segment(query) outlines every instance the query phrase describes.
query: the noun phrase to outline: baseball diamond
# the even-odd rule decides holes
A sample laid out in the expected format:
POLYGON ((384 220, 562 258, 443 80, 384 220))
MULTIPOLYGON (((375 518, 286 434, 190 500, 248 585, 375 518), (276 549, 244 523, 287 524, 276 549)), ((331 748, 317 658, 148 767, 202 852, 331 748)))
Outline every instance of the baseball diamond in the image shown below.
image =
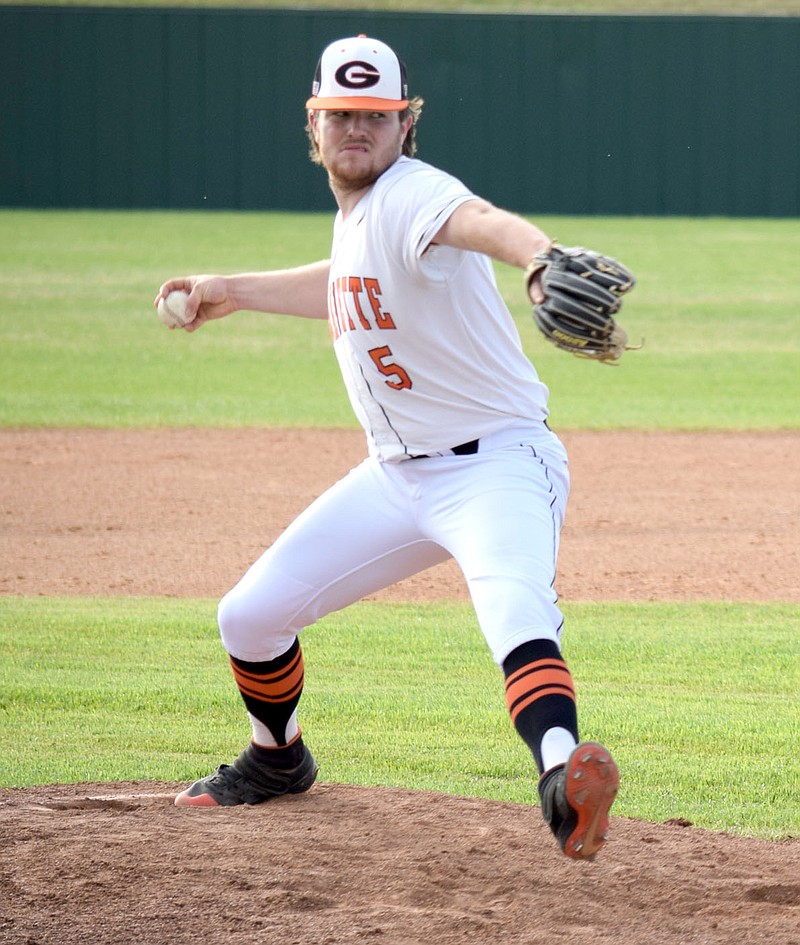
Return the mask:
POLYGON ((626 265, 596 250, 564 247, 534 222, 473 193, 468 182, 416 157, 423 104, 396 50, 364 33, 329 42, 295 111, 304 118, 310 158, 325 173, 336 209, 329 248, 291 267, 203 275, 160 274, 154 305, 166 326, 194 351, 212 341, 206 323, 242 312, 319 320, 360 430, 0 430, 5 536, 0 593, 12 618, 8 652, 27 652, 33 635, 100 681, 93 703, 44 658, 7 666, 1 707, 27 712, 30 744, 16 745, 22 727, 14 714, 5 744, 27 774, 67 762, 86 778, 141 778, 0 790, 0 938, 5 943, 797 943, 800 939, 800 843, 718 835, 680 816, 740 830, 794 811, 783 799, 773 810, 788 727, 794 724, 778 703, 791 681, 783 617, 798 598, 796 436, 780 431, 702 434, 556 430, 546 378, 525 351, 494 263, 520 271, 519 290, 536 326, 557 347, 585 359, 617 363, 630 346, 619 309, 638 280, 626 265), (165 595, 214 598, 218 635, 205 637, 207 601, 173 602, 175 621, 120 625, 117 612, 95 625, 86 608, 55 626, 47 610, 17 595, 119 595, 132 612, 142 605, 170 611, 165 595), (161 695, 168 653, 177 683, 151 707, 163 731, 147 766, 140 714, 144 689, 132 656, 147 651, 161 695), (136 768, 96 769, 74 764, 71 741, 105 751, 113 764, 122 750, 136 768), (499 760, 506 748, 480 725, 491 697, 519 756, 512 768, 499 760), (621 607, 610 602, 714 601, 693 608, 697 625, 673 639, 682 624, 671 606, 621 607), (227 710, 208 661, 219 658, 241 726, 219 737, 227 710), (406 601, 390 611, 392 625, 357 623, 362 601, 406 601), (407 602, 469 602, 475 637, 460 636, 461 607, 429 606, 429 619, 407 602), (64 695, 77 710, 61 733, 46 712, 64 695), (720 730, 716 713, 729 693, 738 724, 720 730), (645 659, 649 639, 665 640, 670 659, 645 659), (422 665, 426 682, 418 709, 410 683, 422 665), (397 780, 394 751, 413 736, 397 780), (650 712, 635 712, 637 695, 656 696, 650 712), (753 696, 770 709, 751 727, 753 696), (456 726, 448 711, 475 693, 456 726), (742 650, 743 633, 753 631, 757 652, 742 650), (476 641, 487 667, 472 674, 476 641))
MULTIPOLYGON (((604 945, 611 937, 630 944, 794 945, 800 930, 800 844, 733 837, 689 827, 612 818, 613 842, 589 868, 554 859, 547 829, 526 806, 388 788, 361 788, 327 782, 324 765, 313 791, 250 808, 206 812, 200 818, 171 804, 181 785, 146 783, 56 785, 0 792, 0 847, 12 853, 0 865, 0 914, 0 939, 6 945, 58 945, 90 939, 98 945, 193 945, 199 940, 261 945, 266 941, 311 945, 379 941, 411 945, 484 945, 492 941, 545 945, 566 928, 587 945, 604 945)), ((309 430, 2 430, 0 434, 0 465, 9 515, 0 552, 3 594, 214 596, 248 560, 251 549, 278 531, 325 486, 331 473, 349 468, 364 448, 360 432, 309 430), (141 464, 166 489, 141 494, 141 464), (176 564, 166 575, 157 567, 164 555, 176 564), (245 500, 231 506, 218 497, 235 494, 245 500), (200 567, 189 567, 189 557, 200 549, 200 567), (36 534, 35 555, 24 550, 36 534)), ((579 475, 563 539, 558 587, 572 600, 800 600, 795 570, 800 494, 790 480, 800 463, 795 433, 570 433, 564 436, 579 475), (768 572, 754 571, 751 537, 767 531, 771 538, 768 572), (781 508, 763 509, 760 489, 784 496, 781 508), (735 463, 733 456, 750 455, 757 442, 759 462, 735 463), (631 508, 608 499, 621 493, 633 497, 631 508), (718 540, 718 524, 728 522, 724 543, 718 540), (665 476, 676 454, 683 462, 665 476)), ((465 596, 459 573, 444 565, 383 593, 383 599, 419 601, 465 596)))

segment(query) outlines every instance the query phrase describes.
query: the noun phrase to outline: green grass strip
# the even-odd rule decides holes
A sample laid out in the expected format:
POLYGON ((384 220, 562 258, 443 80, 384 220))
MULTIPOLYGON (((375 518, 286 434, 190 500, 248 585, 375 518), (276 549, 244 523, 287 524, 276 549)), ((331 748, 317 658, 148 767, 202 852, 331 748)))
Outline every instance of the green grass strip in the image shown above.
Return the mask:
MULTIPOLYGON (((314 426, 351 428, 356 424, 339 373, 326 323, 319 321, 240 312, 192 335, 163 328, 151 305, 159 285, 170 276, 196 272, 231 272, 284 267, 324 257, 329 253, 332 214, 0 211, 0 276, 4 289, 0 307, 0 427, 314 426)), ((800 429, 800 336, 796 330, 800 280, 775 276, 791 272, 800 253, 800 220, 548 217, 536 221, 566 244, 580 243, 623 258, 639 280, 619 318, 635 344, 645 338, 643 350, 627 353, 616 368, 579 360, 549 345, 535 328, 519 270, 497 266, 499 285, 516 321, 525 348, 551 392, 552 424, 558 429, 800 429)))
MULTIPOLYGON (((679 816, 707 828, 770 838, 800 835, 797 691, 800 680, 800 607, 780 604, 646 604, 566 605, 565 652, 577 682, 583 738, 599 738, 613 748, 624 776, 616 814, 658 822, 679 816)), ((189 781, 232 759, 247 742, 249 729, 217 635, 214 602, 135 598, 5 598, 0 599, 0 746, 3 786, 141 779, 189 781)), ((365 785, 391 785, 526 803, 537 801, 532 759, 510 726, 503 703, 502 680, 489 655, 468 604, 361 604, 322 621, 304 634, 307 680, 301 719, 308 742, 320 762, 322 780, 365 785)))

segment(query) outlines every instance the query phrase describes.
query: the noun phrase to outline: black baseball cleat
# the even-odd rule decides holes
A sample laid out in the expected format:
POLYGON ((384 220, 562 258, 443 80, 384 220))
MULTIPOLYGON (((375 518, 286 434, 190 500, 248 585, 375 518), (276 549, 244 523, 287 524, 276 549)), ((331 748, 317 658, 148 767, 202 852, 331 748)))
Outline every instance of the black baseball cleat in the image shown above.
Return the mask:
POLYGON ((265 750, 251 744, 232 765, 220 765, 215 773, 197 781, 175 797, 175 806, 202 807, 234 806, 244 804, 254 805, 278 796, 305 792, 313 785, 318 772, 318 767, 308 748, 301 742, 296 745, 300 758, 298 764, 290 768, 281 768, 268 765, 259 757, 265 750))
POLYGON ((542 775, 538 786, 543 816, 556 837, 565 855, 574 859, 592 860, 607 840, 609 824, 609 812, 619 789, 619 772, 611 755, 601 744, 586 741, 576 746, 566 763, 553 768, 542 775))

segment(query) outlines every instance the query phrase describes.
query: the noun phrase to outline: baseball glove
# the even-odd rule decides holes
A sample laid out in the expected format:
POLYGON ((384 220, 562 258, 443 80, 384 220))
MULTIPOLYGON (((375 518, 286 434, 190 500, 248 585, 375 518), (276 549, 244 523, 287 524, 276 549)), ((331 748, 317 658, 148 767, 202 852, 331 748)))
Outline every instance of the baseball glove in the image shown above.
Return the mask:
POLYGON ((525 285, 528 290, 533 279, 541 271, 540 284, 545 297, 543 302, 534 305, 533 315, 537 327, 551 343, 577 356, 605 362, 618 360, 625 350, 632 350, 625 331, 614 319, 621 306, 623 295, 635 286, 634 276, 626 267, 614 259, 581 247, 563 247, 553 242, 547 250, 535 256, 525 271, 525 285))

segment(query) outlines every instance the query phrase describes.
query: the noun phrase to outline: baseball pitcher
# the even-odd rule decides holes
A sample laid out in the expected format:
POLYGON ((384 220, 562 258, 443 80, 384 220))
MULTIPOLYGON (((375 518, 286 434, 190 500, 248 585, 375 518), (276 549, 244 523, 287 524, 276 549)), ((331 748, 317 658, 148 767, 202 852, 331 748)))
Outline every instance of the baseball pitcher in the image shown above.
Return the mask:
POLYGON ((321 617, 452 556, 464 574, 482 633, 502 674, 509 717, 535 759, 542 813, 567 857, 591 860, 606 840, 610 809, 618 789, 618 770, 608 750, 594 742, 579 742, 575 689, 560 647, 563 621, 554 585, 560 532, 569 490, 568 460, 563 445, 548 425, 548 391, 522 349, 517 329, 495 283, 492 259, 520 268, 539 328, 550 341, 577 354, 602 361, 616 361, 627 346, 624 332, 613 319, 634 279, 621 263, 588 250, 558 247, 539 227, 476 196, 462 182, 416 158, 416 127, 423 100, 408 97, 405 68, 395 52, 382 42, 361 35, 333 42, 322 53, 305 110, 312 159, 326 171, 337 206, 330 258, 287 270, 171 279, 161 287, 156 304, 177 291, 187 293, 183 330, 194 332, 206 322, 244 309, 326 320, 351 405, 366 435, 369 456, 301 514, 222 599, 218 612, 219 630, 252 727, 252 739, 240 756, 178 794, 175 804, 202 807, 260 803, 281 794, 307 791, 318 771, 297 720, 304 680, 301 632, 321 617))

